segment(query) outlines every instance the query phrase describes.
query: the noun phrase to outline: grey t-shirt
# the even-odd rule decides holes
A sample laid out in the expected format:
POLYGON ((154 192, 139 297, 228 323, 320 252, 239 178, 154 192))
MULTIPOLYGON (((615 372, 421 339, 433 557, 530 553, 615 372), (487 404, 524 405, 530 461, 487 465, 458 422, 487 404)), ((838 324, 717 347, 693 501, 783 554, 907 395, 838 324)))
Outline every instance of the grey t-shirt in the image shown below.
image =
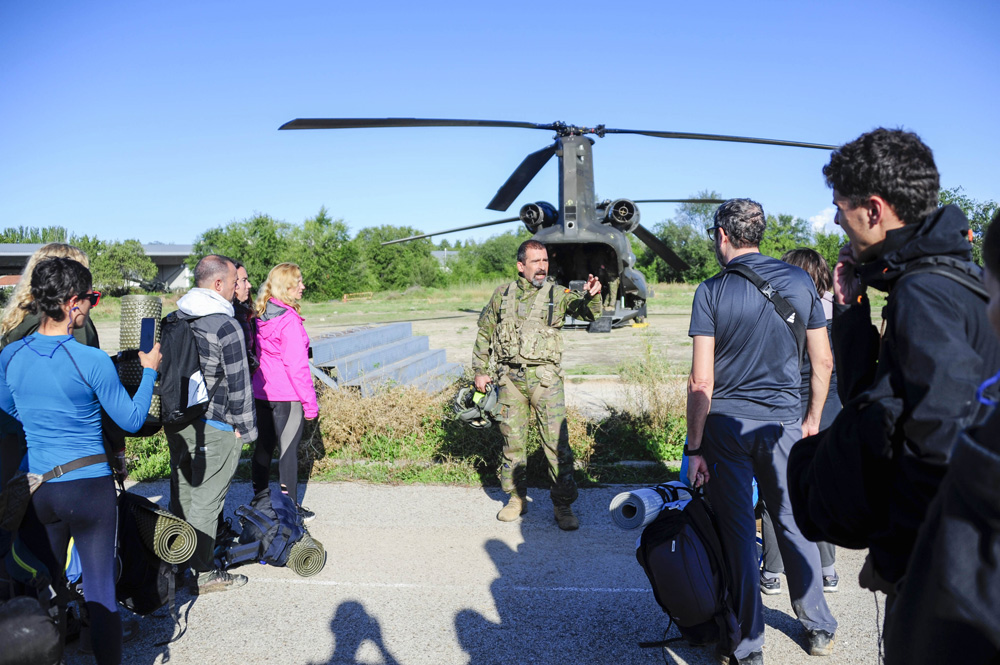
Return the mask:
MULTIPOLYGON (((758 420, 791 422, 801 419, 800 392, 801 379, 797 345, 791 329, 777 314, 773 306, 750 281, 740 275, 724 271, 699 285, 694 298, 689 335, 715 337, 714 386, 710 413, 758 420)), ((773 286, 806 322, 807 329, 826 328, 826 318, 812 279, 802 269, 758 253, 737 256, 731 263, 744 263, 773 286)))

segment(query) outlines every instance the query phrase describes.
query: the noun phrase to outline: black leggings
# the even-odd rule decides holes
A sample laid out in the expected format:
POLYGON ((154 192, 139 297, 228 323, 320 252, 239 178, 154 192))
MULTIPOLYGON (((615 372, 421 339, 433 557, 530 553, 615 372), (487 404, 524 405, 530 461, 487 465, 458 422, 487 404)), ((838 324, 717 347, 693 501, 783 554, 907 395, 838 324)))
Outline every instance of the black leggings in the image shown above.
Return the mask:
POLYGON ((117 609, 115 589, 115 566, 117 542, 117 498, 112 476, 105 477, 43 483, 33 495, 19 533, 24 544, 48 569, 55 583, 63 583, 68 543, 72 536, 80 557, 86 609, 90 618, 92 643, 97 662, 101 665, 119 665, 122 657, 122 622, 117 609))
POLYGON ((297 487, 298 461, 297 453, 304 427, 304 412, 301 402, 274 402, 255 399, 258 429, 258 437, 251 465, 253 490, 257 493, 267 488, 270 475, 270 465, 276 445, 280 445, 279 464, 279 481, 282 487, 294 502, 298 504, 297 487))

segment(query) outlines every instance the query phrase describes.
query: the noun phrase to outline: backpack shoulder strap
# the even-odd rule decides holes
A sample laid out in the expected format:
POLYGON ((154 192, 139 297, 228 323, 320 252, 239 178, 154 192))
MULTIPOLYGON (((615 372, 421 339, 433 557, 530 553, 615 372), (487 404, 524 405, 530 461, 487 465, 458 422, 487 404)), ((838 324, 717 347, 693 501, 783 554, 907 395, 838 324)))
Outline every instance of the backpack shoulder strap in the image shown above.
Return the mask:
POLYGON ((792 306, 776 289, 748 266, 741 263, 726 265, 725 271, 741 275, 755 285, 758 289, 772 304, 776 312, 786 323, 791 330, 796 341, 800 361, 804 356, 806 344, 806 326, 792 306))
POLYGON ((908 264, 897 282, 916 274, 929 273, 940 275, 950 279, 962 285, 984 300, 989 300, 989 295, 984 286, 981 268, 977 265, 948 256, 931 256, 919 259, 908 264))
MULTIPOLYGON (((540 288, 537 293, 525 318, 525 320, 531 319, 539 306, 544 306, 545 301, 547 298, 552 299, 554 284, 548 284, 549 288, 540 288)), ((551 324, 551 312, 548 318, 550 326, 551 324)))

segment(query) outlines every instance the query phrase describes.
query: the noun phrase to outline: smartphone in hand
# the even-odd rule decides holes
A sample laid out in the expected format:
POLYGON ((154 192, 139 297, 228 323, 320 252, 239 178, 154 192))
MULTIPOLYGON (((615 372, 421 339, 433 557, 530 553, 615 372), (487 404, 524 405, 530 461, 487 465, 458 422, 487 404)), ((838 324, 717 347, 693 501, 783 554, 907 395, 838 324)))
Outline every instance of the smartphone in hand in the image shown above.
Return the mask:
POLYGON ((140 343, 139 350, 144 353, 151 351, 155 343, 156 319, 151 317, 145 317, 141 319, 140 343))

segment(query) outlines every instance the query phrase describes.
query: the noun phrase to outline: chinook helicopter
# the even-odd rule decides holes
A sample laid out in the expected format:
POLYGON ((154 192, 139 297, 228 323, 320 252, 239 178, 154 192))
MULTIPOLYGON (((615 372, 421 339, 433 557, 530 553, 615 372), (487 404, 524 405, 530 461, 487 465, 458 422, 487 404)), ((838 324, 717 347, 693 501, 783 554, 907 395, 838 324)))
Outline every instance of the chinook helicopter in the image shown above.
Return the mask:
POLYGON ((650 295, 644 276, 635 266, 636 259, 627 236, 630 232, 675 270, 684 271, 689 267, 671 248, 641 224, 638 203, 722 203, 714 199, 620 199, 597 201, 595 194, 591 135, 602 138, 609 134, 637 134, 661 138, 706 140, 774 145, 832 150, 837 146, 800 142, 709 134, 608 128, 604 126, 580 127, 559 122, 544 124, 510 121, 406 118, 373 118, 335 119, 308 118, 293 120, 281 126, 280 130, 406 127, 496 127, 538 129, 556 132, 553 143, 527 156, 497 192, 486 208, 505 212, 554 154, 559 158, 559 192, 558 207, 543 201, 522 205, 518 216, 389 241, 385 245, 518 221, 548 249, 550 278, 573 289, 581 289, 589 273, 601 280, 604 314, 597 321, 590 323, 567 317, 565 327, 585 327, 591 332, 603 332, 646 319, 646 301, 650 295))

